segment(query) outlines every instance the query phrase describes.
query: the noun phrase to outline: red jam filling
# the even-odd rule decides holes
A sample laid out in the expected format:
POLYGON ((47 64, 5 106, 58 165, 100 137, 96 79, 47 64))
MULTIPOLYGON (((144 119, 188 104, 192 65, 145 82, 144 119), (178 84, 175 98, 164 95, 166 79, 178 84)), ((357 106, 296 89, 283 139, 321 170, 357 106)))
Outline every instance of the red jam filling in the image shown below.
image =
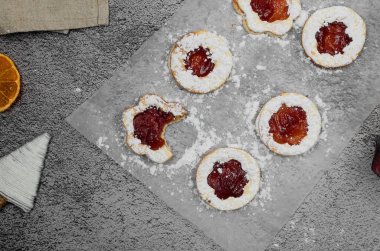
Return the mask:
POLYGON ((303 138, 307 135, 308 129, 307 119, 306 112, 300 107, 295 106, 289 107, 284 104, 283 103, 281 107, 277 112, 273 114, 269 121, 270 128, 269 133, 273 133, 273 138, 277 143, 282 144, 288 143, 290 145, 296 145, 300 144, 303 138))
POLYGON ((239 197, 243 194, 245 185, 249 182, 248 181, 245 176, 246 172, 242 169, 241 164, 239 161, 232 159, 227 162, 223 163, 215 162, 212 172, 208 175, 207 180, 209 186, 215 190, 215 195, 219 198, 223 200, 231 197, 235 197, 235 198, 239 197))
POLYGON ((288 5, 286 0, 251 0, 251 4, 252 10, 258 14, 259 18, 263 21, 272 22, 280 20, 284 20, 288 18, 289 17, 288 10, 288 5))
POLYGON ((133 121, 134 129, 134 136, 139 139, 140 139, 142 144, 147 145, 153 150, 157 150, 165 144, 165 140, 160 136, 163 132, 164 127, 175 119, 175 116, 171 113, 165 112, 159 108, 155 107, 149 107, 144 111, 140 113, 135 116, 133 121))
POLYGON ((185 66, 186 70, 192 70, 193 74, 199 77, 205 77, 213 70, 215 65, 210 57, 211 55, 210 51, 207 47, 206 49, 201 46, 198 48, 187 53, 187 56, 185 60, 185 66))
POLYGON ((320 28, 318 32, 316 33, 315 37, 317 41, 317 48, 320 53, 328 53, 333 56, 339 53, 344 55, 343 49, 352 42, 352 38, 345 33, 347 26, 343 22, 339 22, 335 21, 336 22, 330 23, 326 26, 320 28))

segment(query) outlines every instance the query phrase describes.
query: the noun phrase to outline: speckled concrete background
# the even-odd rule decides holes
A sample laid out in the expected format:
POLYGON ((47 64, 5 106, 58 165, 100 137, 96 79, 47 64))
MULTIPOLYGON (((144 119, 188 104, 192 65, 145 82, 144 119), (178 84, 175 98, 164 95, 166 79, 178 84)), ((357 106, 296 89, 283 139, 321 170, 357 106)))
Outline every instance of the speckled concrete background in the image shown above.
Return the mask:
MULTIPOLYGON (((221 248, 168 207, 128 173, 122 170, 64 121, 67 116, 96 91, 135 50, 176 11, 180 4, 181 0, 128 0, 110 0, 111 22, 110 27, 85 29, 71 32, 69 36, 52 33, 41 33, 19 34, 0 37, 0 51, 13 57, 22 73, 23 83, 21 97, 10 111, 0 115, 0 156, 4 155, 44 132, 48 132, 53 136, 49 149, 38 197, 33 212, 26 214, 10 204, 0 214, 0 250, 24 249, 29 250, 85 250, 89 249, 104 250, 118 249, 139 250, 216 250, 221 248)), ((353 249, 379 250, 380 180, 369 169, 372 146, 370 133, 380 134, 380 109, 377 109, 339 161, 335 169, 329 172, 289 222, 278 235, 270 248, 286 250, 353 249)))

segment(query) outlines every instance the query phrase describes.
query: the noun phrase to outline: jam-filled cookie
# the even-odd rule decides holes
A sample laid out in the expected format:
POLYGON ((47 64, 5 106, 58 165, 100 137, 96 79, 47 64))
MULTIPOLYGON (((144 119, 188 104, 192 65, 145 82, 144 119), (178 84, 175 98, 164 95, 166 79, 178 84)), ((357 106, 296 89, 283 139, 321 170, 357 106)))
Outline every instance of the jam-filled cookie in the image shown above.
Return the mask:
POLYGON ((260 183, 260 170, 256 161, 248 152, 235 148, 221 148, 213 151, 205 156, 201 161, 198 167, 196 175, 196 181, 198 190, 202 199, 214 208, 221 210, 234 210, 242 207, 251 201, 259 191, 260 183))
POLYGON ((353 62, 358 56, 363 49, 366 37, 366 25, 363 19, 358 14, 348 7, 340 6, 336 6, 318 10, 308 18, 303 29, 302 38, 302 44, 305 51, 315 64, 328 68, 333 68, 347 65, 353 62))
POLYGON ((177 103, 168 103, 158 95, 144 95, 139 100, 138 105, 127 109, 124 111, 122 116, 123 124, 127 132, 125 139, 125 143, 138 155, 147 155, 148 158, 157 163, 162 163, 170 159, 173 155, 164 138, 165 131, 167 126, 180 120, 187 116, 187 112, 181 104, 177 103))
POLYGON ((300 0, 233 0, 233 4, 234 8, 239 15, 243 16, 242 20, 244 28, 250 33, 267 33, 279 36, 286 34, 291 29, 293 24, 293 20, 299 16, 301 11, 301 7, 300 0))
POLYGON ((318 140, 321 130, 321 117, 317 107, 311 100, 304 96, 296 93, 284 93, 272 99, 264 105, 256 120, 256 129, 261 139, 266 146, 274 152, 281 155, 298 155, 306 152, 314 146, 318 140))
POLYGON ((229 76, 232 69, 233 63, 232 55, 229 49, 227 40, 223 37, 216 34, 217 33, 201 30, 200 31, 192 32, 185 35, 178 41, 176 42, 171 51, 169 58, 169 68, 178 85, 190 92, 195 93, 202 94, 211 92, 219 88, 225 83, 229 76))

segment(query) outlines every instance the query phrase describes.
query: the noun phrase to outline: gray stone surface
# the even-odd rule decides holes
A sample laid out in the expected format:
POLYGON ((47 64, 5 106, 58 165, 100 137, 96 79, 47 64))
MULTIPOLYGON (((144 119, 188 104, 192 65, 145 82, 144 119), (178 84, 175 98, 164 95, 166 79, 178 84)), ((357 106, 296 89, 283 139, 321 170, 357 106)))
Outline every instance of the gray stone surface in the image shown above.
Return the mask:
MULTIPOLYGON (((0 115, 0 155, 5 155, 46 130, 53 136, 49 150, 35 209, 27 215, 10 204, 0 213, 0 250, 11 250, 17 249, 38 250, 57 249, 64 250, 109 249, 168 250, 193 249, 198 250, 221 249, 191 224, 169 208, 139 182, 104 155, 64 121, 67 116, 96 91, 129 56, 179 7, 181 0, 150 1, 140 0, 111 1, 111 26, 103 28, 96 28, 73 31, 67 36, 61 34, 45 33, 17 34, 0 38, 0 50, 14 58, 22 73, 23 83, 21 97, 10 111, 0 115), (75 88, 82 88, 78 93, 75 88)), ((369 171, 370 138, 368 134, 374 132, 378 133, 380 112, 376 111, 357 139, 357 143, 348 148, 338 167, 326 176, 274 241, 271 249, 339 249, 344 245, 348 249, 378 249, 379 201, 379 179, 369 171)))

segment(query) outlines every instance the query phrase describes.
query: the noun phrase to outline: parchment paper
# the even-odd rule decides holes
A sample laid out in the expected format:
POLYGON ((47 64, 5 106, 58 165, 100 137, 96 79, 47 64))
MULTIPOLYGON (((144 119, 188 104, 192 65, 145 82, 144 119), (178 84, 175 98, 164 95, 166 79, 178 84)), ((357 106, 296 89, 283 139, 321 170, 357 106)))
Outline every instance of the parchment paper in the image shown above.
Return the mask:
MULTIPOLYGON (((242 29, 240 20, 232 9, 231 1, 211 0, 193 0, 185 2, 183 6, 161 30, 155 33, 115 75, 91 98, 77 109, 67 120, 76 129, 118 163, 124 169, 129 171, 169 205, 200 228, 217 243, 228 250, 263 250, 278 231, 294 212, 319 179, 324 171, 328 169, 358 127, 378 102, 380 89, 377 83, 379 62, 377 55, 378 22, 380 17, 376 12, 380 4, 373 1, 343 1, 344 5, 352 7, 367 21, 369 35, 365 50, 354 64, 338 70, 326 70, 319 68, 306 59, 300 43, 300 29, 291 31, 284 39, 264 36, 250 36, 242 29), (203 154, 213 148, 230 145, 240 147, 248 151, 259 161, 262 172, 262 188, 254 201, 242 209, 230 212, 220 212, 205 205, 200 199, 194 184, 196 167, 203 154), (283 91, 301 93, 310 97, 319 107, 324 123, 321 139, 312 151, 302 156, 285 158, 273 154, 261 143, 254 130, 254 119, 264 103, 283 91), (173 43, 184 33, 199 29, 206 29, 216 31, 228 39, 235 58, 234 69, 231 78, 223 89, 209 95, 194 95, 178 88, 167 69, 168 53, 173 43), (176 156, 165 165, 156 165, 145 158, 134 155, 123 143, 124 132, 121 121, 121 115, 124 108, 136 104, 138 98, 147 93, 156 93, 170 101, 181 101, 190 111, 189 118, 170 127, 165 135, 176 156)), ((303 9, 308 10, 335 5, 334 1, 311 1, 303 1, 303 9)))

